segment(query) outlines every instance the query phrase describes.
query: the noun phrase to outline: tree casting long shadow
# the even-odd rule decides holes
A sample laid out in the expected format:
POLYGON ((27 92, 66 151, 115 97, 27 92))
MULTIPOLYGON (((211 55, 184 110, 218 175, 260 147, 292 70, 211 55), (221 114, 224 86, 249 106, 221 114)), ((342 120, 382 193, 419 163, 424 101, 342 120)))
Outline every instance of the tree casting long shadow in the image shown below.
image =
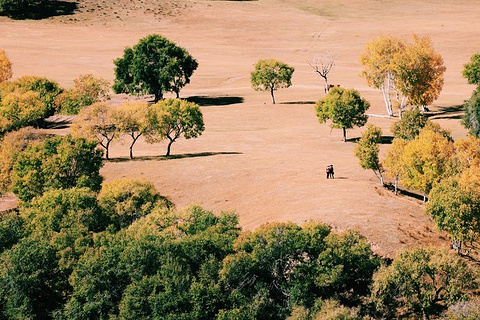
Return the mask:
POLYGON ((4 12, 0 12, 0 15, 7 16, 13 19, 20 20, 28 19, 39 20, 44 19, 55 16, 66 15, 72 15, 78 7, 78 3, 75 1, 67 1, 49 0, 37 5, 33 5, 23 10, 8 11, 4 12))
POLYGON ((154 160, 161 161, 177 159, 190 158, 203 157, 219 155, 239 155, 244 153, 238 152, 204 152, 200 153, 194 153, 180 154, 167 156, 163 155, 155 156, 142 156, 136 157, 132 159, 128 158, 111 158, 108 162, 117 162, 140 161, 147 161, 154 160))
POLYGON ((438 111, 431 111, 424 114, 430 119, 461 119, 463 115, 458 113, 463 112, 463 105, 456 105, 454 106, 450 106, 440 107, 439 106, 438 111))
POLYGON ((187 101, 195 103, 199 105, 200 106, 219 106, 236 104, 243 103, 244 99, 243 97, 233 96, 193 96, 186 98, 187 101))

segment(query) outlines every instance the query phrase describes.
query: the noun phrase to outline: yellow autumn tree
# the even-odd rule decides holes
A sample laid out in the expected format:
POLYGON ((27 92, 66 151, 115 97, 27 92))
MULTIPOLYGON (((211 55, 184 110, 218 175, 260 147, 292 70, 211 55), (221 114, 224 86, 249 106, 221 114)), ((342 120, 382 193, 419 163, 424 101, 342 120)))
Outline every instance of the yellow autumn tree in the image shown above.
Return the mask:
POLYGON ((4 51, 0 49, 0 83, 1 83, 8 80, 12 77, 12 65, 10 61, 7 57, 4 51))
POLYGON ((434 185, 446 176, 450 174, 453 166, 455 151, 453 142, 445 134, 438 125, 433 124, 424 128, 416 138, 405 145, 401 158, 403 164, 403 168, 400 179, 403 185, 423 192, 424 198, 425 202, 427 195, 434 185))
POLYGON ((119 134, 124 135, 128 135, 132 140, 129 149, 130 158, 133 159, 133 148, 138 139, 149 129, 149 123, 147 118, 149 106, 147 102, 128 102, 125 102, 114 110, 112 117, 117 127, 119 134))
POLYGON ((96 139, 105 150, 105 154, 107 161, 109 158, 109 148, 112 141, 118 134, 117 128, 112 116, 113 110, 114 107, 105 102, 98 102, 82 109, 79 113, 72 127, 72 132, 74 136, 79 136, 96 139))
POLYGON ((0 133, 18 129, 22 127, 34 124, 39 120, 46 116, 47 109, 46 109, 45 105, 37 92, 29 91, 15 90, 2 96, 0 103, 0 133))
POLYGON ((360 74, 366 79, 368 85, 382 91, 383 96, 388 116, 393 116, 393 105, 399 103, 397 93, 396 67, 398 59, 405 48, 405 43, 396 37, 390 36, 390 37, 381 35, 377 38, 370 41, 366 46, 360 57, 360 61, 365 68, 360 74))
POLYGON ((425 106, 430 104, 437 99, 443 87, 444 80, 443 76, 446 70, 442 56, 434 51, 431 39, 428 37, 421 37, 413 35, 412 44, 405 47, 405 49, 397 62, 396 71, 399 89, 404 96, 408 98, 409 103, 415 106, 425 108, 425 106))
POLYGON ((394 37, 381 36, 370 41, 366 46, 360 57, 360 61, 365 68, 361 74, 367 80, 367 84, 382 91, 388 115, 393 117, 393 109, 396 108, 400 117, 407 102, 415 106, 424 107, 438 98, 443 86, 443 75, 446 69, 441 55, 435 52, 430 38, 413 35, 411 43, 394 37))
POLYGON ((388 150, 384 161, 383 162, 384 167, 387 169, 387 176, 388 176, 394 179, 394 191, 396 196, 398 193, 398 187, 399 179, 403 169, 402 156, 405 146, 408 141, 400 138, 394 138, 391 146, 388 150))

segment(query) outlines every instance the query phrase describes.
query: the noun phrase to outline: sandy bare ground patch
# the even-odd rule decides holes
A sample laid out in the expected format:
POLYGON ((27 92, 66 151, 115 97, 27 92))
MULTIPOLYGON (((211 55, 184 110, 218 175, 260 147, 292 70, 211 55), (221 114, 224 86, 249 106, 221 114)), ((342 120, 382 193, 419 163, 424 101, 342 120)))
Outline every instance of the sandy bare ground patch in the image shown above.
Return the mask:
MULTIPOLYGON (((469 1, 394 1, 387 3, 370 0, 355 1, 265 0, 243 2, 231 1, 135 1, 131 0, 99 1, 83 0, 75 15, 54 17, 39 21, 14 21, 0 17, 0 48, 4 49, 13 63, 15 77, 30 74, 48 76, 69 87, 78 75, 87 73, 113 80, 113 60, 121 56, 125 46, 133 46, 141 37, 157 32, 186 48, 201 64, 189 84, 180 94, 184 97, 204 97, 205 134, 194 140, 181 140, 173 145, 172 154, 181 156, 165 159, 158 156, 165 152, 165 146, 139 143, 135 150, 138 160, 127 161, 128 147, 119 143, 113 145, 112 156, 120 159, 107 162, 101 172, 108 181, 125 176, 150 178, 162 194, 170 197, 179 207, 195 202, 215 211, 236 210, 243 227, 250 229, 269 221, 291 221, 300 223, 311 219, 331 224, 337 229, 358 228, 372 243, 377 252, 390 256, 400 249, 420 244, 446 245, 445 237, 437 232, 431 220, 423 214, 423 204, 415 198, 404 196, 397 197, 379 186, 372 173, 359 168, 357 159, 353 155, 354 143, 342 143, 340 130, 332 130, 326 125, 318 125, 312 103, 323 96, 321 79, 313 73, 308 63, 317 54, 327 50, 337 55, 336 65, 331 74, 331 83, 358 89, 372 104, 369 114, 385 115, 380 93, 368 87, 359 75, 361 67, 357 59, 366 42, 380 34, 392 34, 408 37, 413 33, 430 36, 436 49, 444 58, 447 67, 444 90, 432 110, 461 104, 474 90, 461 76, 462 65, 479 49, 480 7, 469 1), (249 82, 249 73, 257 59, 275 57, 296 67, 292 87, 277 92, 277 106, 270 105, 268 94, 252 91, 249 82), (336 180, 325 180, 324 167, 333 163, 336 170, 336 180)), ((458 118, 439 113, 435 120, 451 130, 455 140, 467 135, 458 118)), ((371 116, 371 122, 382 127, 386 135, 393 119, 371 116)), ((363 129, 348 131, 349 138, 358 137, 363 129)))

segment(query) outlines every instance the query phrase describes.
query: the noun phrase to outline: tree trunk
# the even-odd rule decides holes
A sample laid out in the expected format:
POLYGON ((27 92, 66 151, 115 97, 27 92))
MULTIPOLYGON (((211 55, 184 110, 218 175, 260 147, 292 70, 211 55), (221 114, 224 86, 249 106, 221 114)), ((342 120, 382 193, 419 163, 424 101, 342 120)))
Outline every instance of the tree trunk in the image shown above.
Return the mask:
POLYGON ((425 191, 423 197, 423 202, 426 203, 427 201, 427 194, 425 191))
POLYGON ((171 146, 173 144, 174 140, 171 140, 170 138, 170 140, 167 147, 167 151, 166 155, 167 157, 170 156, 171 146))
POLYGON ((175 90, 177 100, 178 99, 180 98, 179 94, 179 90, 175 90))
POLYGON ((133 140, 130 146, 130 159, 133 159, 133 149, 134 145, 138 139, 142 134, 141 133, 136 136, 136 138, 132 132, 131 134, 130 134, 133 140))
POLYGON ((325 84, 325 93, 328 94, 330 89, 330 86, 329 88, 327 77, 325 77, 321 76, 324 78, 325 84))
POLYGON ((270 90, 272 100, 272 104, 275 104, 274 91, 273 87, 271 87, 270 90))
POLYGON ((156 103, 161 100, 163 100, 163 92, 161 91, 157 92, 156 91, 154 99, 154 103, 156 103))
POLYGON ((394 191, 395 195, 398 195, 398 183, 399 177, 397 176, 399 175, 395 176, 394 185, 394 191))
POLYGON ((343 129, 343 132, 344 142, 346 142, 346 128, 345 127, 341 128, 343 129))

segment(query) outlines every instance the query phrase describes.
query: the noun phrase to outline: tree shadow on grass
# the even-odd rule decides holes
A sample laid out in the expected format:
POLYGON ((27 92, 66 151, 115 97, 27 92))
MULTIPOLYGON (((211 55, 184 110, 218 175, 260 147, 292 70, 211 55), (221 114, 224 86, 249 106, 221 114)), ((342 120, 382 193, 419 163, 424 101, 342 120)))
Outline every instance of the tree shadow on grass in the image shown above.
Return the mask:
POLYGON ((197 104, 200 106, 219 106, 237 104, 245 102, 243 97, 233 96, 192 96, 185 99, 186 100, 197 104))
MULTIPOLYGON (((392 144, 392 142, 394 138, 393 136, 383 136, 382 135, 380 144, 392 144)), ((347 138, 346 141, 347 142, 357 143, 360 139, 360 137, 355 137, 353 138, 347 138)))
POLYGON ((308 105, 312 104, 312 105, 316 103, 316 101, 291 101, 287 102, 283 102, 279 104, 283 104, 291 105, 295 104, 308 104, 308 105))
POLYGON ((239 155, 244 153, 238 152, 203 152, 201 153, 192 153, 173 155, 167 156, 163 155, 155 156, 143 156, 135 157, 131 159, 127 157, 116 158, 112 158, 107 161, 117 163, 135 161, 153 161, 151 160, 161 161, 179 159, 189 158, 204 157, 219 155, 239 155))
MULTIPOLYGON (((398 195, 400 196, 404 196, 412 198, 419 200, 423 202, 424 198, 424 196, 420 194, 406 190, 399 188, 397 188, 398 195)), ((385 188, 393 192, 394 192, 394 185, 391 183, 387 183, 389 184, 385 184, 385 188)))
POLYGON ((0 15, 7 16, 13 19, 18 20, 23 20, 28 19, 39 20, 49 18, 54 16, 67 15, 72 15, 78 7, 78 3, 75 1, 68 1, 48 0, 44 4, 36 6, 32 6, 22 11, 2 12, 0 15))
POLYGON ((452 106, 440 107, 439 106, 438 111, 429 111, 424 113, 425 116, 430 119, 461 119, 462 115, 458 113, 463 112, 463 105, 454 105, 456 106, 452 106))

